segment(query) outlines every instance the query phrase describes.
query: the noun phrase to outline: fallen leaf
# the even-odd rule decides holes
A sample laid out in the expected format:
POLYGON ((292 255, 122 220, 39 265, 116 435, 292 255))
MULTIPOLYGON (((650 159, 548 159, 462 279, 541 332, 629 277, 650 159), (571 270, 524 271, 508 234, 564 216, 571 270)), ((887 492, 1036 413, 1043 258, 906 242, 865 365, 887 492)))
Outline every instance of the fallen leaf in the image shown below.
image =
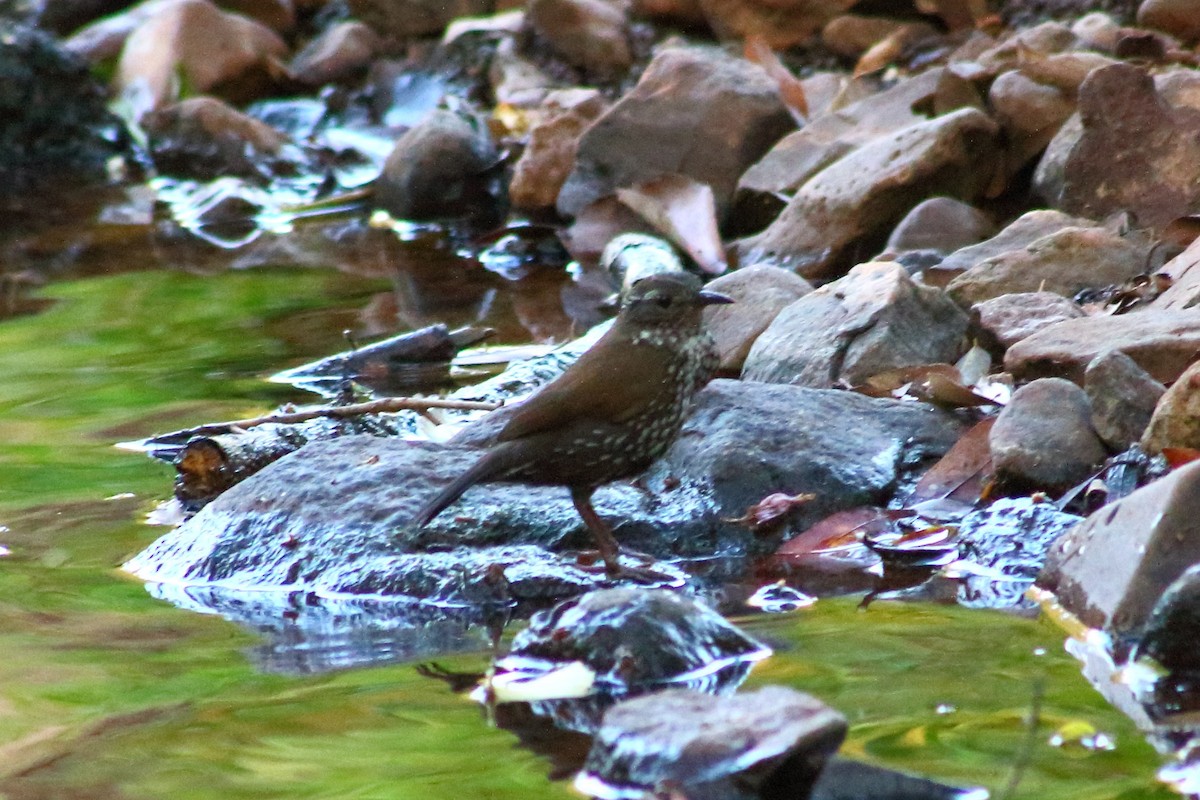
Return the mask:
POLYGON ((690 256, 704 272, 715 275, 723 274, 728 268, 724 248, 717 226, 715 199, 711 187, 686 176, 677 174, 666 174, 617 191, 618 200, 641 217, 690 256))
POLYGON ((759 34, 752 34, 746 37, 744 44, 744 58, 760 66, 776 84, 780 98, 799 125, 805 124, 809 118, 810 110, 806 92, 803 83, 795 77, 770 46, 766 38, 759 34))
POLYGON ((801 534, 789 540, 778 548, 775 555, 792 557, 827 556, 840 549, 845 557, 862 561, 861 554, 855 559, 855 551, 865 551, 860 542, 865 535, 888 529, 893 524, 885 511, 875 507, 862 507, 834 513, 816 523, 801 534))
POLYGON ((966 503, 976 503, 993 469, 988 436, 996 418, 983 419, 963 434, 944 456, 920 478, 907 500, 906 505, 947 498, 966 503))
POLYGON ((750 507, 742 517, 727 521, 745 525, 755 532, 762 532, 770 530, 781 525, 788 513, 798 506, 808 503, 816 497, 811 493, 792 495, 784 493, 774 493, 764 498, 756 504, 750 507))
POLYGON ((1163 447, 1161 453, 1171 468, 1175 469, 1200 458, 1200 451, 1192 448, 1180 447, 1163 447))

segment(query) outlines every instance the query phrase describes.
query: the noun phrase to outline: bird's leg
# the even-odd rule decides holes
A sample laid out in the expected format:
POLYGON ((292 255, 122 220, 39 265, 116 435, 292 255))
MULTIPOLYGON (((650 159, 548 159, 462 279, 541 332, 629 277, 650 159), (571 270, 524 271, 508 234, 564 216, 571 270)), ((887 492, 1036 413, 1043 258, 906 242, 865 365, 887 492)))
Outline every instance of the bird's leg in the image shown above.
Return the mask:
POLYGON ((613 535, 611 527, 603 521, 594 508, 591 499, 595 487, 571 487, 571 496, 574 505, 595 540, 599 554, 604 562, 608 573, 615 576, 622 569, 619 563, 619 545, 613 535))
MULTIPOLYGON (((639 583, 658 585, 663 583, 674 584, 680 583, 679 578, 644 567, 632 568, 620 564, 619 559, 621 549, 613 535, 611 527, 601 519, 591 503, 591 497, 595 488, 571 487, 571 495, 574 505, 596 542, 599 554, 605 565, 606 574, 612 579, 624 578, 639 583)), ((643 556, 647 563, 652 563, 653 559, 648 556, 643 556)))

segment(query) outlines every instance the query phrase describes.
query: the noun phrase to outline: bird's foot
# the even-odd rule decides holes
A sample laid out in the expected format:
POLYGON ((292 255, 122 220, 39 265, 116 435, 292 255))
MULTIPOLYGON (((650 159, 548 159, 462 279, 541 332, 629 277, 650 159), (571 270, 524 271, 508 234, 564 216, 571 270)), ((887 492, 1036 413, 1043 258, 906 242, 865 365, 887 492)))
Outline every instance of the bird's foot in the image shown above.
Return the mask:
POLYGON ((646 554, 622 549, 619 556, 615 554, 608 558, 604 558, 604 554, 598 551, 583 551, 577 565, 586 572, 597 574, 603 573, 611 581, 623 581, 650 586, 681 586, 686 581, 680 574, 656 570, 649 566, 657 560, 646 554), (630 556, 641 563, 637 565, 621 564, 620 555, 630 556))

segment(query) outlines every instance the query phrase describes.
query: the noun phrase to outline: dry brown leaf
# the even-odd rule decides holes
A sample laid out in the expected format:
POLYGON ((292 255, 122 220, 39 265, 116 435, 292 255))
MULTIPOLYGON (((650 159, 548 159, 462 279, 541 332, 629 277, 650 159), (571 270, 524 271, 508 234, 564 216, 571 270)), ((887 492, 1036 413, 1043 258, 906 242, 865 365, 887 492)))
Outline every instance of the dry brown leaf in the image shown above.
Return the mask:
POLYGON ((784 493, 775 493, 768 496, 749 508, 742 517, 727 521, 745 525, 755 532, 762 532, 770 530, 782 524, 788 513, 798 506, 806 504, 815 498, 814 494, 806 493, 791 495, 784 493))
POLYGON ((617 199, 687 253, 704 272, 715 275, 723 274, 728 268, 724 248, 717 226, 715 199, 711 187, 684 175, 666 174, 617 191, 617 199))
POLYGON ((1171 468, 1175 469, 1200 458, 1200 451, 1192 448, 1180 447, 1163 447, 1161 453, 1171 468))
POLYGON ((771 79, 775 81, 780 98, 799 124, 803 125, 809 119, 809 106, 805 89, 802 82, 794 76, 770 46, 767 40, 760 34, 752 34, 746 37, 744 44, 744 58, 762 67, 771 79))
POLYGON ((874 559, 861 543, 863 536, 877 534, 889 529, 892 523, 884 510, 876 507, 860 507, 835 513, 818 522, 799 535, 789 540, 778 548, 775 555, 793 558, 823 557, 833 551, 842 551, 843 560, 870 561, 874 559))
POLYGON ((992 417, 982 420, 966 432, 937 463, 926 472, 917 483, 906 503, 911 505, 930 500, 949 498, 966 503, 973 503, 979 499, 983 489, 993 470, 989 441, 989 434, 996 418, 992 417))

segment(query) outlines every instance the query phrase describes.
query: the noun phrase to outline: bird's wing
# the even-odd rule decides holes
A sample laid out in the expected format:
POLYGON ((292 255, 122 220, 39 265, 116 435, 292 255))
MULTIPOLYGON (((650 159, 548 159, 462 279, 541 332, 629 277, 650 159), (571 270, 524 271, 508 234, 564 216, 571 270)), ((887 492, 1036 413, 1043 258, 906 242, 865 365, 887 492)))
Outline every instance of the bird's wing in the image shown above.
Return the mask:
POLYGON ((601 423, 620 423, 642 410, 654 395, 663 390, 664 367, 661 355, 657 348, 620 343, 620 348, 628 347, 628 352, 619 354, 602 339, 586 352, 557 379, 519 405, 497 438, 501 441, 509 441, 542 432, 563 428, 582 419, 589 419, 601 423))

